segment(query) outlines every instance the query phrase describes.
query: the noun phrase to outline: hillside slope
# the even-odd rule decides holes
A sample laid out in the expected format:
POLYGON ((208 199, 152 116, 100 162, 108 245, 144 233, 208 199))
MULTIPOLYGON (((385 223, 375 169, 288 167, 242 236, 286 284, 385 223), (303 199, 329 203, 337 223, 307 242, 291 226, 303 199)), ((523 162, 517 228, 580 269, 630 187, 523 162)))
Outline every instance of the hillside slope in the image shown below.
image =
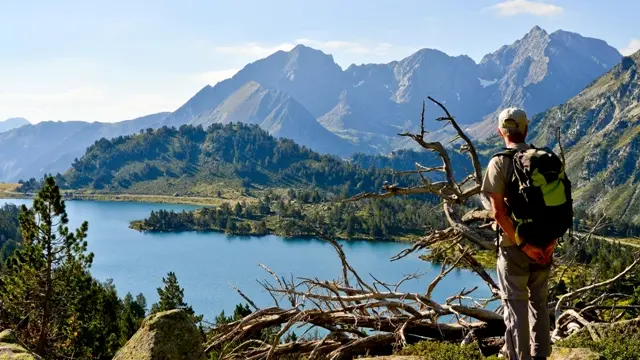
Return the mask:
POLYGON ((534 117, 532 138, 535 145, 555 146, 557 129, 561 129, 563 145, 567 151, 568 170, 575 187, 575 193, 578 205, 595 212, 604 212, 609 216, 616 219, 640 223, 640 78, 638 74, 640 67, 640 51, 624 59, 609 72, 596 80, 576 96, 563 105, 551 109, 534 117))

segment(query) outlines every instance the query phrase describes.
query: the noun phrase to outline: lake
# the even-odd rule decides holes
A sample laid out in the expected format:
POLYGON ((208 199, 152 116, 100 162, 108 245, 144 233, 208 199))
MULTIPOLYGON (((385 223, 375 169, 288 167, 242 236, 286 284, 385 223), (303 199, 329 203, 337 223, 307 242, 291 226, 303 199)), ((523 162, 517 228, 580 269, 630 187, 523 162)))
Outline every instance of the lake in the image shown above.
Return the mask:
MULTIPOLYGON (((149 307, 158 300, 156 289, 162 285, 162 279, 170 271, 175 272, 180 284, 184 289, 185 301, 207 320, 211 320, 224 309, 226 313, 232 312, 236 304, 244 301, 229 284, 237 286, 260 307, 273 306, 273 300, 255 280, 272 279, 258 264, 262 263, 282 276, 315 277, 328 280, 338 278, 341 273, 340 262, 332 246, 324 241, 309 239, 284 239, 276 236, 248 237, 229 236, 219 233, 202 233, 190 232, 157 234, 141 233, 128 228, 130 221, 147 217, 152 210, 189 210, 197 207, 186 205, 124 202, 66 201, 72 231, 84 220, 89 222, 88 247, 96 256, 91 271, 94 277, 101 280, 113 279, 119 295, 144 293, 149 307)), ((392 263, 390 258, 411 244, 383 242, 350 241, 341 243, 349 261, 363 278, 370 281, 369 273, 384 282, 395 283, 405 275, 417 272, 426 274, 420 279, 406 282, 399 290, 424 293, 432 279, 439 274, 441 267, 419 260, 415 254, 392 263)), ((488 298, 490 294, 484 282, 472 272, 465 270, 455 270, 437 287, 433 297, 439 302, 464 288, 469 289, 477 285, 476 297, 488 298)), ((0 204, 9 203, 31 205, 32 200, 0 199, 0 204)), ((495 278, 496 272, 489 272, 495 278)))

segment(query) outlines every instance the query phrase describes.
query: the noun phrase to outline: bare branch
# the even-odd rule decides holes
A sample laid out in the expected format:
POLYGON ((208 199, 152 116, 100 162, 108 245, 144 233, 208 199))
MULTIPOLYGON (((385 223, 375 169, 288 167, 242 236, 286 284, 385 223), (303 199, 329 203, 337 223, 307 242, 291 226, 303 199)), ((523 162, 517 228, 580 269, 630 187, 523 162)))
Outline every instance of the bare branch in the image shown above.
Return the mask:
MULTIPOLYGON (((570 300, 576 298, 577 296, 600 287, 606 286, 613 283, 621 278, 635 268, 640 261, 640 255, 634 259, 636 260, 620 273, 611 279, 587 286, 561 296, 556 305, 555 311, 556 319, 559 319, 561 315, 561 309, 563 305, 570 300)), ((560 324, 556 321, 556 328, 560 324)))
POLYGON ((246 296, 243 292, 234 285, 231 283, 228 284, 242 297, 256 310, 260 310, 250 298, 246 296))
POLYGON ((446 262, 447 261, 443 262, 442 268, 440 273, 430 284, 426 293, 426 298, 431 298, 432 293, 435 288, 439 282, 455 268, 457 267, 460 262, 467 254, 467 249, 465 249, 461 255, 454 262, 447 270, 446 267, 446 262))
POLYGON ((464 132, 459 126, 444 105, 434 99, 430 96, 427 98, 438 105, 445 113, 446 117, 438 119, 440 120, 445 120, 449 121, 456 131, 459 137, 465 141, 466 145, 462 150, 468 152, 471 158, 474 169, 474 173, 477 184, 480 184, 482 180, 482 167, 479 160, 475 147, 468 136, 464 132))

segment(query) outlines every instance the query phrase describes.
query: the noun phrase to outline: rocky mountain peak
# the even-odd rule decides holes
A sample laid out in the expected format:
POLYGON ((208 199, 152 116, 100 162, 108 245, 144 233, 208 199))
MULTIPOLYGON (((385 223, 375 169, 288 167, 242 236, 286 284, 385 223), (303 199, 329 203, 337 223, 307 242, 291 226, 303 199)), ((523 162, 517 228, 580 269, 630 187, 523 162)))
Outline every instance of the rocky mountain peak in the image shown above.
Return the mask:
POLYGON ((535 25, 525 36, 524 38, 532 37, 536 37, 547 36, 548 34, 546 31, 539 26, 537 25, 535 25))

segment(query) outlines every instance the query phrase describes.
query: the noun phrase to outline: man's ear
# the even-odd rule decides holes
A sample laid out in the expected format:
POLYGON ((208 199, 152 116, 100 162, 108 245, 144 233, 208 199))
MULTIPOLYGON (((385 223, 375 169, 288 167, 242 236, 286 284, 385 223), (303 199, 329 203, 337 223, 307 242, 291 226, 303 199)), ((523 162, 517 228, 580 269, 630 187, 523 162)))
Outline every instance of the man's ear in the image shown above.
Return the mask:
POLYGON ((498 127, 497 129, 500 136, 500 137, 504 138, 504 135, 501 129, 501 128, 498 127))

